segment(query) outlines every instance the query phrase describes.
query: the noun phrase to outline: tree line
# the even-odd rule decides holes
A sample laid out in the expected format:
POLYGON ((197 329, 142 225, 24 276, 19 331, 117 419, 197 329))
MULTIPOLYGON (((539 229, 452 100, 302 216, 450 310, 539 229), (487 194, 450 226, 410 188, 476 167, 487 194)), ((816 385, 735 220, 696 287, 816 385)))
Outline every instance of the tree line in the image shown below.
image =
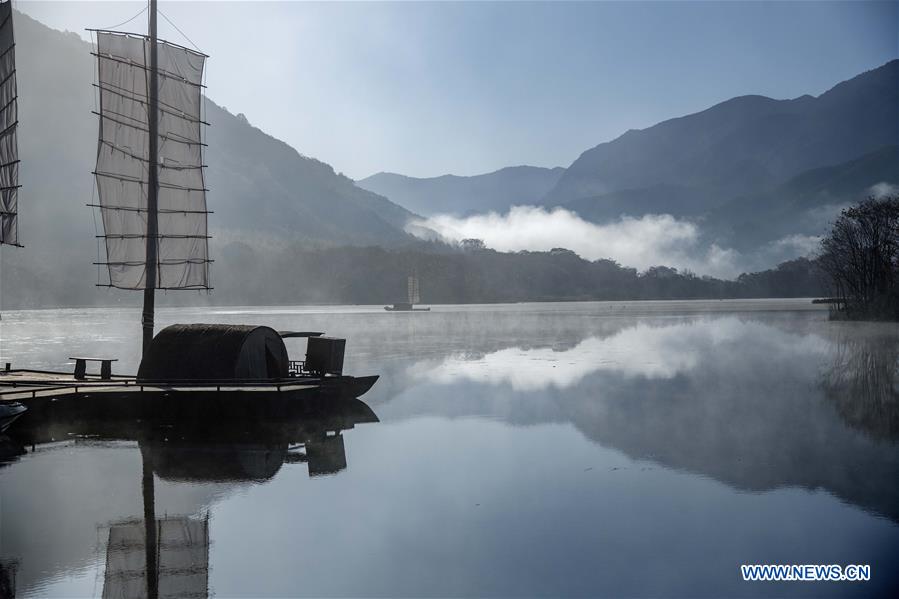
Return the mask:
MULTIPOLYGON (((212 276, 215 289, 212 293, 175 292, 158 295, 160 305, 206 305, 385 304, 406 300, 406 278, 416 272, 424 304, 605 300, 707 299, 834 296, 840 300, 839 308, 856 316, 873 313, 870 303, 882 312, 896 311, 896 203, 886 205, 868 202, 844 213, 823 245, 820 258, 797 258, 765 271, 742 274, 734 280, 723 280, 659 265, 641 272, 608 259, 586 260, 569 250, 559 248, 548 251, 497 252, 472 239, 457 246, 424 242, 406 248, 360 247, 315 247, 299 242, 282 249, 268 249, 233 241, 217 251, 212 276)), ((2 297, 4 309, 94 305, 139 305, 142 294, 95 288, 83 275, 55 268, 51 262, 42 273, 8 266, 2 270, 2 297)))
POLYGON ((266 260, 250 247, 231 245, 224 260, 232 266, 216 276, 216 294, 228 298, 227 304, 295 304, 312 303, 385 304, 406 300, 406 278, 412 272, 418 276, 422 302, 426 304, 606 300, 706 299, 821 296, 826 289, 823 273, 815 260, 802 258, 786 262, 771 270, 743 275, 732 281, 700 276, 665 266, 653 267, 641 272, 606 259, 588 261, 566 248, 542 252, 500 252, 484 248, 455 251, 426 251, 422 249, 389 250, 378 247, 311 248, 295 245, 266 260))
POLYGON ((818 260, 820 267, 827 276, 828 288, 835 301, 834 316, 852 319, 880 319, 899 320, 899 197, 870 198, 842 211, 829 234, 822 242, 822 251, 818 260))

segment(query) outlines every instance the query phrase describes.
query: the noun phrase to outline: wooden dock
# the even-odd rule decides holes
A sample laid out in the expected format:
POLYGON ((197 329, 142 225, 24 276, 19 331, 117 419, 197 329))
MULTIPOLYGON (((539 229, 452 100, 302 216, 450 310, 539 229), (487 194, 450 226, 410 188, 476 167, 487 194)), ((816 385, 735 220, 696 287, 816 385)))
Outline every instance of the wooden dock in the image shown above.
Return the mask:
POLYGON ((114 375, 104 380, 98 375, 87 375, 82 379, 76 379, 74 374, 47 371, 16 369, 12 370, 0 370, 0 401, 18 401, 42 398, 52 398, 79 395, 115 394, 120 395, 155 393, 264 392, 289 392, 315 389, 320 386, 320 380, 307 378, 296 379, 292 378, 263 381, 138 381, 132 376, 114 375))
POLYGON ((247 426, 304 418, 327 407, 332 409, 349 400, 354 400, 369 390, 378 377, 326 376, 293 376, 281 379, 259 380, 205 380, 149 381, 127 376, 102 377, 93 374, 79 379, 72 373, 12 369, 0 371, 0 403, 18 402, 28 409, 11 425, 18 432, 29 431, 34 438, 40 437, 42 430, 67 429, 76 426, 91 428, 99 422, 125 423, 137 423, 170 426, 190 426, 204 430, 216 430, 229 423, 247 426))

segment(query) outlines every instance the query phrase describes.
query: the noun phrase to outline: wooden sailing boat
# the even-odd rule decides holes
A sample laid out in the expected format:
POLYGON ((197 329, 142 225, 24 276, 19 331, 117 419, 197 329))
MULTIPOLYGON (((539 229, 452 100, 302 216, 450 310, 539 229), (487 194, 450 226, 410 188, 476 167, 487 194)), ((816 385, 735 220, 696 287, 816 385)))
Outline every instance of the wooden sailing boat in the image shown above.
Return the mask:
POLYGON ((430 308, 415 308, 414 305, 420 303, 419 282, 416 273, 407 277, 407 302, 401 302, 395 303, 391 306, 385 306, 385 311, 430 311, 430 308))
MULTIPOLYGON (((185 354, 169 371, 164 367, 176 350, 193 345, 199 351, 215 350, 210 341, 220 344, 228 338, 245 347, 247 339, 270 336, 271 330, 260 334, 261 327, 238 328, 209 325, 177 325, 178 330, 168 329, 167 339, 154 339, 155 290, 209 290, 208 214, 204 179, 202 97, 205 54, 157 38, 157 0, 151 0, 147 36, 96 29, 100 105, 99 142, 95 175, 104 230, 109 286, 124 289, 143 290, 142 337, 142 362, 138 377, 144 372, 155 373, 151 378, 210 379, 231 356, 222 356, 218 364, 209 364, 208 355, 185 354), (185 369, 185 359, 197 372, 185 369)), ((279 378, 288 376, 287 353, 279 339, 258 342, 259 363, 266 362, 267 368, 246 370, 243 376, 250 379, 279 378)), ((339 369, 326 365, 317 374, 342 374, 342 340, 309 337, 311 347, 340 350, 339 369)), ((293 364, 310 364, 309 354, 305 361, 293 364)))
MULTIPOLYGON (((0 402, 19 398, 32 400, 27 407, 48 407, 37 400, 63 395, 162 394, 149 402, 134 400, 129 413, 144 419, 160 412, 182 411, 183 405, 166 405, 173 392, 245 394, 227 401, 238 415, 245 407, 246 394, 266 396, 273 392, 322 390, 344 397, 358 397, 367 391, 379 377, 346 377, 342 372, 345 340, 324 337, 319 333, 279 333, 267 327, 240 325, 172 325, 154 337, 155 290, 206 290, 210 288, 206 193, 203 157, 202 83, 206 54, 157 38, 157 1, 150 0, 147 35, 95 29, 99 104, 99 133, 95 172, 99 203, 89 204, 100 211, 106 255, 107 287, 143 291, 142 334, 142 362, 136 377, 111 376, 111 358, 70 357, 76 362, 74 374, 8 369, 0 379, 0 402), (290 360, 282 338, 305 337, 308 343, 306 360, 290 360), (86 362, 94 360, 103 363, 99 377, 86 375, 86 362)), ((283 411, 283 396, 271 403, 283 411)), ((106 405, 111 409, 124 405, 120 402, 106 405)), ((16 187, 9 185, 14 202, 16 187)), ((252 411, 266 407, 257 402, 252 411)))

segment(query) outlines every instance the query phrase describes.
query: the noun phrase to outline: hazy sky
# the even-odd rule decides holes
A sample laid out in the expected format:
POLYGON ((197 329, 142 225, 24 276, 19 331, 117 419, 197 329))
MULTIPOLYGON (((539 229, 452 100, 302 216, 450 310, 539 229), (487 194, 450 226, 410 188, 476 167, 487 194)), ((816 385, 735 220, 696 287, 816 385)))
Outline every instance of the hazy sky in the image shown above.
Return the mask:
MULTIPOLYGON (((737 95, 756 93, 781 98, 821 93, 836 83, 899 56, 899 2, 804 2, 452 3, 160 2, 160 9, 210 57, 207 80, 209 97, 305 154, 324 160, 354 179, 385 170, 416 176, 483 173, 510 165, 567 166, 584 150, 627 131, 698 110, 737 95)), ((79 32, 87 39, 86 27, 110 27, 135 15, 146 2, 19 2, 16 7, 52 27, 79 32)), ((162 18, 160 37, 191 45, 162 18)), ((143 14, 120 30, 144 30, 147 18, 143 14)))

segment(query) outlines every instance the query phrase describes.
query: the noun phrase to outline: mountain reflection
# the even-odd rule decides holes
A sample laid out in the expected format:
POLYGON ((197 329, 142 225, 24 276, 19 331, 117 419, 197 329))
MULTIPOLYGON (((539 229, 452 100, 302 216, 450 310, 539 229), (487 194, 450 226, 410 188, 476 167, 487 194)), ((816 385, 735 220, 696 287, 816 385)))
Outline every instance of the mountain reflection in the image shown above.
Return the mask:
POLYGON ((810 331, 792 324, 726 317, 648 326, 640 323, 605 337, 591 337, 559 352, 551 348, 507 348, 475 357, 455 354, 440 361, 423 361, 408 369, 409 387, 384 406, 386 418, 437 413, 453 417, 477 415, 523 425, 568 421, 593 442, 670 468, 708 476, 741 490, 764 491, 785 487, 820 489, 899 522, 899 446, 881 440, 897 438, 897 361, 899 338, 895 330, 879 335, 854 327, 833 338, 837 323, 824 323, 810 331))

